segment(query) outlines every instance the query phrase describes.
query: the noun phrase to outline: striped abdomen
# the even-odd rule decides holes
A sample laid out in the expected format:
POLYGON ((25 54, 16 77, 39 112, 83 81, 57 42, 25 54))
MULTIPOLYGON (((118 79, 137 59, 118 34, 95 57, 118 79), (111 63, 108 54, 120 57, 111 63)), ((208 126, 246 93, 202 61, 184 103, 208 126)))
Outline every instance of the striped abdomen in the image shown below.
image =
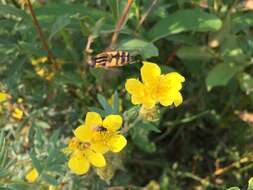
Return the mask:
POLYGON ((99 54, 92 58, 92 63, 90 64, 96 67, 108 67, 106 68, 113 67, 118 67, 123 66, 131 62, 131 58, 129 53, 125 51, 106 51, 108 52, 103 52, 99 54))

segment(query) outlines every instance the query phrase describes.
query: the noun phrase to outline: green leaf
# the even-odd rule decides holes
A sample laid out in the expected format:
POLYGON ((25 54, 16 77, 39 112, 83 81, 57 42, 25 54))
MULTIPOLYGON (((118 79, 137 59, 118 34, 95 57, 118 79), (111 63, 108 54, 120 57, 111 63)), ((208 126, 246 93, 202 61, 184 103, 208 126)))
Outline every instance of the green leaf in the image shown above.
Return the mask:
POLYGON ((107 4, 108 4, 112 13, 113 17, 115 20, 116 21, 117 21, 120 13, 119 12, 119 1, 117 0, 107 0, 107 4))
POLYGON ((14 7, 13 6, 5 5, 0 5, 0 16, 5 16, 10 15, 18 17, 27 18, 28 18, 28 16, 25 12, 25 11, 22 10, 14 7))
POLYGON ((33 124, 37 127, 39 127, 43 129, 50 129, 51 128, 49 124, 47 122, 40 120, 37 121, 33 124))
POLYGON ((251 77, 252 76, 246 73, 242 73, 239 77, 240 87, 242 90, 243 91, 248 95, 253 93, 253 78, 251 77))
POLYGON ((13 190, 28 190, 32 189, 30 185, 23 182, 19 182, 21 183, 15 183, 9 184, 8 183, 7 188, 9 188, 13 190))
POLYGON ((134 144, 138 147, 143 151, 148 153, 152 153, 155 152, 156 148, 155 144, 151 141, 150 141, 148 137, 150 132, 151 131, 146 130, 144 127, 136 125, 137 126, 133 127, 130 131, 130 134, 134 144))
POLYGON ((204 32, 211 31, 215 31, 219 30, 222 25, 222 21, 214 15, 210 13, 205 12, 199 9, 194 9, 190 10, 186 9, 184 10, 180 10, 159 21, 150 31, 148 34, 149 38, 153 41, 155 41, 172 34, 176 34, 182 32, 189 31, 204 32))
POLYGON ((129 120, 130 120, 137 117, 137 116, 139 112, 140 108, 139 106, 135 106, 133 107, 132 107, 124 112, 123 117, 124 115, 124 119, 129 120))
POLYGON ((100 35, 100 32, 103 25, 104 25, 105 19, 103 16, 102 18, 101 18, 96 22, 92 32, 93 37, 96 38, 100 35))
POLYGON ((57 186, 58 185, 58 181, 56 179, 49 175, 45 174, 44 173, 41 177, 41 179, 47 182, 52 185, 57 186))
POLYGON ((83 4, 77 3, 72 4, 60 3, 47 3, 43 6, 42 6, 35 8, 35 12, 38 19, 39 19, 40 23, 50 23, 54 22, 57 17, 65 15, 73 16, 77 17, 77 14, 79 18, 83 16, 88 16, 94 21, 96 21, 102 17, 109 17, 111 16, 107 13, 103 11, 98 10, 93 8, 87 7, 83 4))
POLYGON ((82 76, 78 73, 68 71, 66 72, 65 72, 57 74, 56 75, 54 78, 54 81, 56 85, 65 85, 67 84, 75 86, 81 88, 86 82, 87 81, 83 80, 82 76))
POLYGON ((207 77, 206 80, 207 89, 210 90, 211 90, 212 87, 219 86, 225 86, 229 81, 237 72, 241 70, 242 66, 242 65, 237 64, 230 62, 232 63, 222 63, 215 65, 213 69, 209 72, 207 77))
POLYGON ((106 113, 108 115, 112 113, 113 113, 113 109, 112 108, 109 104, 105 98, 105 97, 100 94, 98 94, 97 97, 98 100, 101 106, 102 106, 106 113))
POLYGON ((89 107, 89 111, 93 112, 97 112, 98 113, 103 117, 105 117, 107 115, 105 111, 99 108, 93 107, 89 107))
POLYGON ((248 182, 248 186, 247 190, 253 190, 253 177, 251 177, 248 182))
POLYGON ((5 167, 7 163, 7 155, 8 157, 7 153, 6 144, 4 136, 4 132, 2 129, 0 136, 0 167, 1 169, 5 168, 5 167))
POLYGON ((127 50, 137 54, 140 54, 143 58, 147 59, 149 58, 158 56, 159 54, 157 47, 155 46, 151 43, 143 40, 137 39, 134 39, 130 40, 120 44, 119 47, 119 49, 127 50))
POLYGON ((226 190, 240 190, 240 188, 238 187, 230 187, 230 188, 226 190))
POLYGON ((177 55, 180 59, 185 60, 197 61, 201 60, 203 61, 207 61, 213 58, 213 55, 209 52, 213 51, 207 48, 208 47, 200 46, 186 46, 181 48, 177 51, 177 55))
POLYGON ((6 169, 2 169, 1 167, 0 174, 0 178, 2 178, 6 177, 10 174, 8 170, 6 169))
POLYGON ((150 123, 139 123, 135 126, 138 127, 140 127, 149 131, 153 131, 159 133, 161 132, 160 129, 156 128, 158 127, 150 123))
POLYGON ((29 155, 32 161, 32 164, 38 172, 39 173, 41 173, 43 169, 42 165, 41 164, 40 160, 38 160, 34 151, 33 149, 32 151, 30 151, 29 155))
POLYGON ((56 20, 52 27, 51 32, 49 37, 49 41, 60 31, 64 28, 71 23, 71 21, 68 15, 63 15, 65 16, 59 16, 56 20))
POLYGON ((115 114, 119 113, 119 98, 118 93, 116 90, 113 96, 113 109, 115 114))
POLYGON ((232 23, 232 30, 236 33, 240 31, 244 31, 249 28, 253 25, 253 13, 252 11, 250 12, 241 12, 237 13, 235 17, 233 18, 232 23))
POLYGON ((13 190, 13 189, 6 187, 0 187, 0 190, 13 190))
POLYGON ((53 143, 56 144, 59 139, 61 130, 60 129, 59 127, 58 129, 54 130, 49 140, 49 143, 50 141, 53 145, 53 143))

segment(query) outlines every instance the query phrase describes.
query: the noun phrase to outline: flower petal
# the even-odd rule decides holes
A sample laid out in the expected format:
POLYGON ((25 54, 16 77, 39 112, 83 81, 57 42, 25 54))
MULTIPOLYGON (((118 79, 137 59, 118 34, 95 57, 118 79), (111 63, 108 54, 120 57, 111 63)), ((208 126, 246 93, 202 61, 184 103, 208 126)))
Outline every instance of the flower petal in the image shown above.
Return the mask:
POLYGON ((122 125, 123 121, 121 116, 119 115, 110 115, 106 117, 103 122, 103 126, 109 130, 112 131, 117 131, 122 125))
POLYGON ((70 159, 68 162, 68 166, 72 172, 73 172, 78 175, 86 174, 89 169, 90 165, 87 159, 80 153, 77 154, 74 154, 70 159))
POLYGON ((109 149, 103 142, 94 142, 96 143, 92 143, 90 147, 91 149, 99 153, 103 153, 102 154, 106 153, 109 149))
POLYGON ((167 97, 163 97, 159 99, 161 105, 165 106, 169 106, 173 104, 173 100, 168 96, 167 97))
POLYGON ((0 103, 7 100, 9 96, 7 93, 0 92, 0 103))
POLYGON ((140 97, 141 95, 141 98, 144 94, 144 86, 139 80, 131 78, 132 79, 128 79, 125 84, 125 87, 128 92, 133 95, 140 97))
POLYGON ((86 155, 90 163, 96 167, 102 167, 106 166, 106 161, 103 155, 103 154, 92 151, 86 151, 85 155, 86 155))
POLYGON ((25 179, 30 183, 34 183, 37 179, 39 175, 36 169, 35 168, 31 170, 26 174, 25 179))
POLYGON ((126 146, 127 142, 126 138, 122 135, 114 135, 114 137, 113 135, 109 141, 108 140, 108 144, 109 146, 111 151, 117 153, 115 152, 119 152, 126 146))
POLYGON ((102 119, 100 115, 98 113, 94 112, 88 112, 86 115, 85 123, 85 127, 92 128, 97 126, 101 126, 102 124, 102 119))
POLYGON ((156 100, 155 100, 149 96, 147 96, 143 101, 143 107, 146 109, 150 109, 154 107, 156 103, 156 100))
POLYGON ((183 98, 180 92, 175 92, 177 93, 173 94, 173 101, 176 107, 180 105, 183 101, 183 98))
POLYGON ((137 105, 137 104, 141 104, 143 99, 144 98, 140 97, 132 95, 131 100, 132 104, 137 105))
POLYGON ((12 117, 20 120, 24 117, 23 116, 24 112, 20 109, 19 108, 15 108, 14 112, 12 113, 12 117))
POLYGON ((75 137, 79 139, 80 141, 85 142, 89 142, 91 140, 92 134, 93 133, 92 129, 89 128, 83 125, 80 126, 74 130, 74 133, 75 137))
POLYGON ((183 76, 176 72, 171 72, 165 75, 165 77, 169 80, 173 81, 184 82, 185 80, 185 78, 183 76))
POLYGON ((149 62, 143 61, 143 65, 141 69, 141 73, 142 81, 145 83, 149 83, 153 85, 154 82, 155 84, 157 80, 158 80, 161 73, 160 67, 157 64, 149 62))

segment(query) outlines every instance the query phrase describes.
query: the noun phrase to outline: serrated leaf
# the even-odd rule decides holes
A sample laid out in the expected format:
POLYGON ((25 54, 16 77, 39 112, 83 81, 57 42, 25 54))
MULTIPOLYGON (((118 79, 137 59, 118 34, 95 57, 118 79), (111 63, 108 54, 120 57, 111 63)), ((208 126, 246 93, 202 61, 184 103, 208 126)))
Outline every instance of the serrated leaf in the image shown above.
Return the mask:
POLYGON ((222 25, 222 21, 217 17, 214 15, 210 13, 205 12, 199 9, 187 9, 183 10, 179 10, 176 12, 161 20, 152 28, 148 34, 149 38, 153 41, 154 41, 172 34, 176 34, 181 32, 190 31, 204 32, 211 31, 215 31, 219 30, 222 25))
POLYGON ((209 72, 207 77, 206 80, 207 89, 210 90, 211 90, 212 87, 219 86, 225 86, 229 81, 237 72, 241 70, 242 66, 234 63, 220 63, 216 65, 215 65, 213 69, 209 72))
POLYGON ((133 52, 134 54, 136 53, 140 54, 143 58, 147 59, 149 58, 158 56, 159 54, 157 47, 153 45, 154 44, 143 40, 137 39, 133 39, 122 43, 119 45, 119 49, 121 49, 133 52))

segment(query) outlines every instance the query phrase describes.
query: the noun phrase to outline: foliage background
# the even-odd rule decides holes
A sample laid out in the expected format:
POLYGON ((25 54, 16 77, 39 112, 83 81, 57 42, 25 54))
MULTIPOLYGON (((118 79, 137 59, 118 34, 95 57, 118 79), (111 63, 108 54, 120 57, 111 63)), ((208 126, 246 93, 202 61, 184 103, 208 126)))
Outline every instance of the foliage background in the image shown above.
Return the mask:
POLYGON ((156 121, 151 124, 137 123, 128 135, 128 144, 123 153, 108 158, 112 164, 104 171, 91 170, 87 176, 76 176, 70 173, 65 164, 66 158, 61 152, 72 132, 83 120, 86 112, 94 109, 100 111, 105 101, 101 94, 108 100, 117 91, 114 102, 121 105, 126 117, 137 113, 124 89, 126 78, 139 76, 140 62, 122 68, 112 69, 101 69, 89 68, 86 61, 87 55, 83 53, 89 37, 94 39, 91 48, 94 54, 101 52, 109 46, 114 29, 128 1, 122 0, 91 1, 83 0, 41 0, 32 2, 35 12, 51 50, 58 63, 53 65, 47 61, 41 64, 31 65, 32 61, 47 55, 42 46, 35 29, 27 6, 16 0, 1 0, 0 9, 0 59, 0 91, 6 92, 11 96, 7 103, 1 103, 0 123, 2 134, 0 141, 0 189, 81 189, 117 189, 142 189, 226 189, 232 186, 238 186, 242 189, 246 189, 248 180, 253 176, 253 157, 252 152, 253 128, 253 80, 252 76, 253 36, 253 22, 252 1, 224 0, 210 0, 206 1, 190 0, 158 0, 142 24, 137 24, 154 1, 142 0, 134 1, 128 13, 127 21, 121 31, 115 49, 123 49, 135 54, 140 54, 143 59, 158 63, 164 72, 175 70, 186 77, 183 90, 184 103, 177 108, 161 108, 156 121), (40 172, 40 178, 33 184, 27 183, 24 177, 33 166, 40 172), (17 107, 24 111, 23 119, 19 120, 12 117, 13 110, 17 107), (39 74, 40 69, 44 69, 44 74, 39 74))

